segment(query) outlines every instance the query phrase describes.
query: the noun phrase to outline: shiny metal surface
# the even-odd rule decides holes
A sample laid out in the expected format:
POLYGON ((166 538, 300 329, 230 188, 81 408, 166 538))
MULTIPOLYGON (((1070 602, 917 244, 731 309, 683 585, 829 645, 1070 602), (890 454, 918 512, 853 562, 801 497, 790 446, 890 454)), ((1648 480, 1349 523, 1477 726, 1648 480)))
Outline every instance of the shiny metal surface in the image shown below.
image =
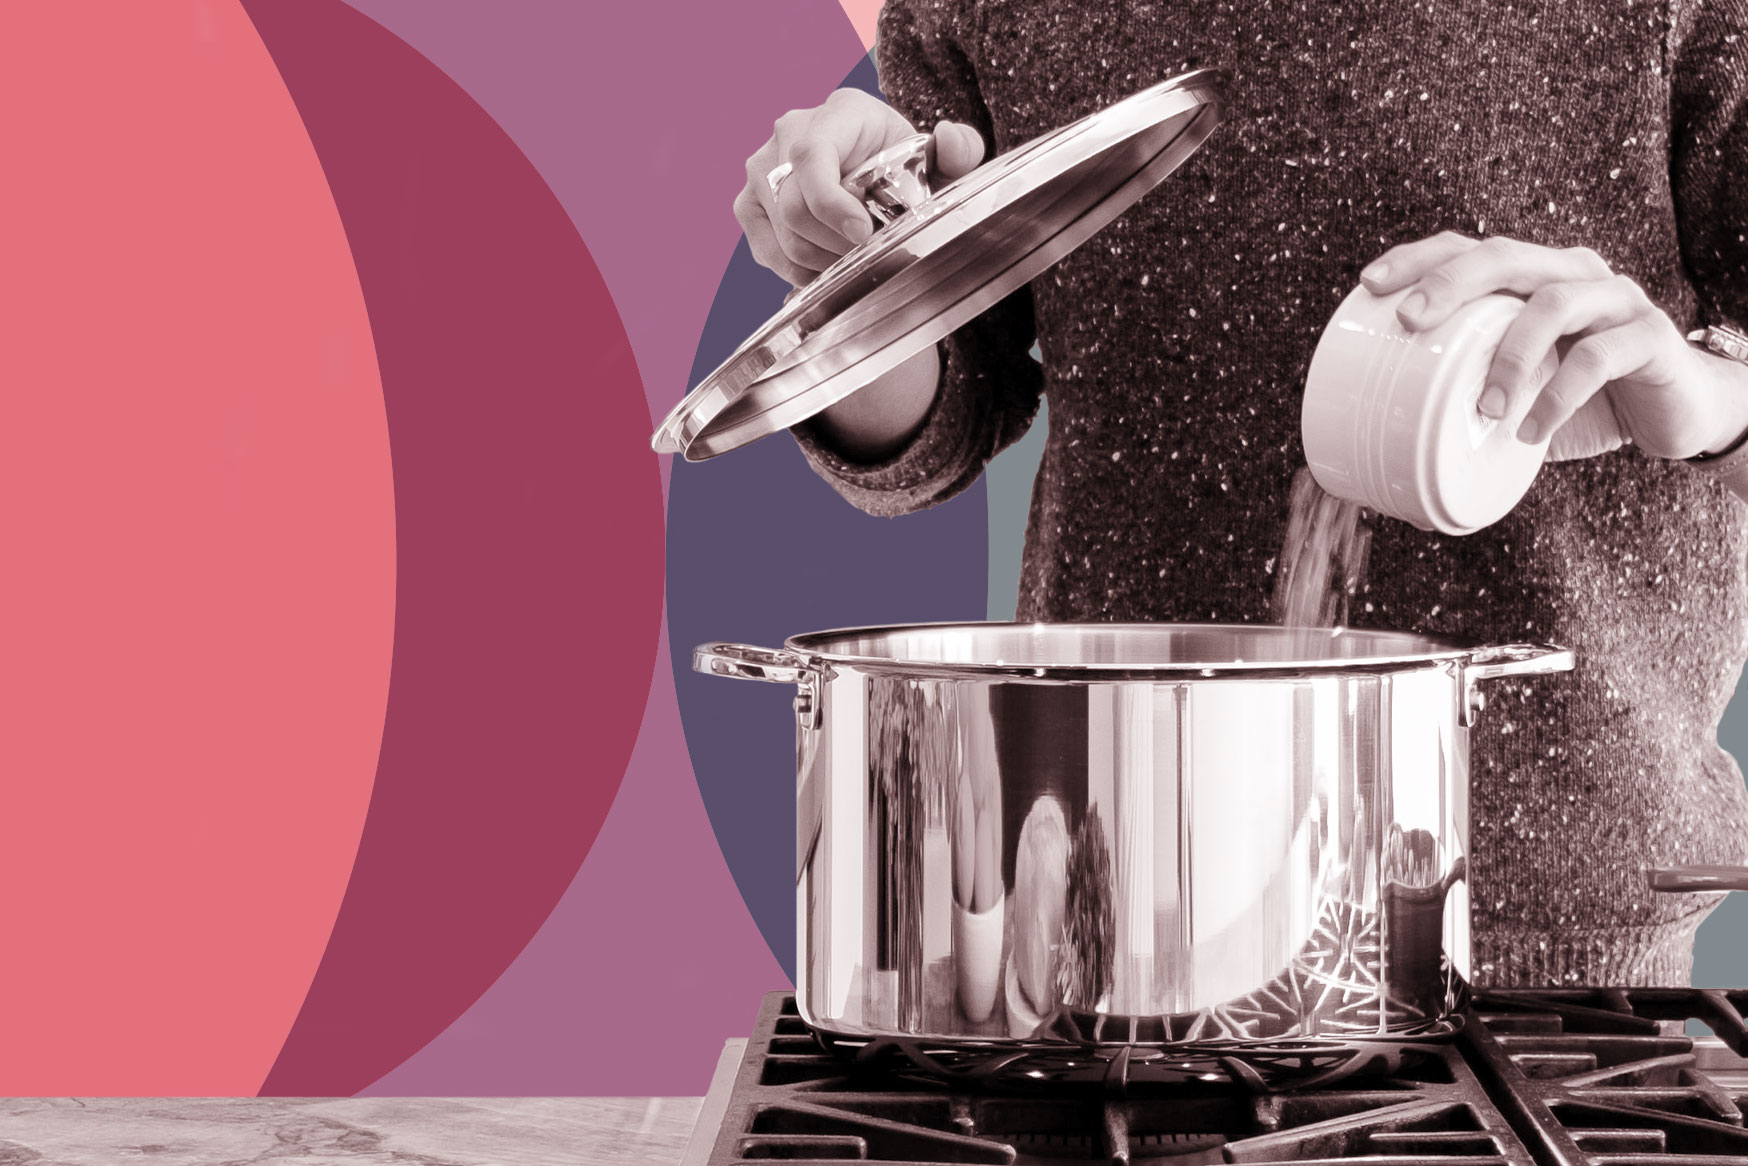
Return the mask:
POLYGON ((777 195, 782 185, 793 173, 793 165, 787 161, 771 169, 766 176, 766 184, 773 197, 777 195))
POLYGON ((1237 1057, 1254 1073, 1292 1049, 1449 1034, 1469 966, 1467 863, 1468 736, 1460 715, 1476 678, 1570 666, 1569 653, 1518 646, 1502 653, 1390 633, 1183 625, 946 625, 830 632, 791 638, 785 648, 817 676, 818 726, 798 726, 798 1005, 808 1023, 838 1039, 916 1038, 962 1059, 968 1049, 1059 1063, 1065 1049, 1127 1045, 1131 1056, 1179 1056, 1190 1045, 1237 1057))
POLYGON ((714 643, 699 646, 694 653, 693 662, 694 670, 715 675, 799 686, 793 704, 799 723, 806 728, 817 728, 819 723, 818 682, 826 672, 822 666, 786 650, 775 651, 736 644, 714 643))
POLYGON ((825 631, 790 637, 787 649, 814 665, 851 664, 872 670, 899 670, 909 675, 994 677, 1000 675, 1068 680, 1275 675, 1295 677, 1308 672, 1386 671, 1420 665, 1461 666, 1471 682, 1503 675, 1568 670, 1574 664, 1570 651, 1541 645, 1477 646, 1390 631, 1344 628, 1296 628, 1251 624, 1166 624, 1162 623, 1030 624, 996 623, 923 624, 825 631))
POLYGON ((1748 363, 1748 336, 1729 327, 1720 325, 1713 325, 1688 333, 1687 339, 1718 355, 1744 363, 1748 363))
POLYGON ((920 133, 905 139, 877 154, 843 178, 842 185, 862 201, 876 222, 885 225, 905 213, 923 208, 931 195, 927 175, 927 160, 931 137, 920 133))
POLYGON ((651 440, 654 450, 701 461, 803 421, 927 348, 1039 275, 1134 204, 1193 153, 1223 118, 1222 75, 1204 69, 1166 81, 1004 154, 918 202, 924 175, 912 161, 888 168, 873 192, 885 225, 814 280, 702 382, 669 414, 651 440))
POLYGON ((1748 867, 1698 864, 1692 865, 1653 868, 1647 873, 1652 891, 1673 893, 1748 891, 1748 867))

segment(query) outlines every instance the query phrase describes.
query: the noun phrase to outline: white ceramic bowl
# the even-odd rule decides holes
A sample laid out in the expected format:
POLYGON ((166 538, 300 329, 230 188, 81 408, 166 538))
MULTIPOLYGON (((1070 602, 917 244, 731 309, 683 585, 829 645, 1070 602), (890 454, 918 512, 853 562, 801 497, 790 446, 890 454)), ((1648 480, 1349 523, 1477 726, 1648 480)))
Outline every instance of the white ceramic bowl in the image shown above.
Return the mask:
MULTIPOLYGON (((1525 302, 1510 295, 1490 295, 1470 303, 1436 329, 1411 333, 1401 326, 1395 311, 1409 289, 1379 298, 1361 287, 1344 299, 1322 336, 1308 369, 1301 429, 1308 465, 1324 491, 1426 529, 1460 536, 1497 522, 1523 498, 1543 464, 1548 441, 1532 445, 1517 441, 1516 432, 1534 397, 1523 394, 1505 418, 1495 420, 1479 413, 1478 403, 1494 353, 1525 302)), ((1554 372, 1558 360, 1551 352, 1536 374, 1538 389, 1554 372)))

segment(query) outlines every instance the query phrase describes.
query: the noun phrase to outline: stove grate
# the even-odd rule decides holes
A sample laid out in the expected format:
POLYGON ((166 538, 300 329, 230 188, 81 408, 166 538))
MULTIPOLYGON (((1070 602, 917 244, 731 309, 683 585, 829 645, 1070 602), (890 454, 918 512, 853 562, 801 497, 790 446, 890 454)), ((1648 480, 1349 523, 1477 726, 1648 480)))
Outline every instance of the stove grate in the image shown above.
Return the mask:
POLYGON ((1478 996, 1472 1010, 1479 1023, 1467 1026, 1460 1043, 1494 1101, 1542 1161, 1577 1166, 1710 1166, 1714 1163, 1748 1164, 1748 1131, 1744 1130, 1743 1108, 1748 1096, 1748 991, 1665 989, 1500 990, 1478 996), (1687 1023, 1695 1019, 1711 1029, 1713 1037, 1699 1040, 1686 1035, 1687 1023))
POLYGON ((1179 1166, 1223 1162, 1268 1166, 1364 1161, 1372 1166, 1709 1166, 1748 1163, 1748 991, 1605 990, 1493 991, 1477 996, 1462 1035, 1433 1058, 1417 1060, 1382 1078, 1280 1093, 1251 1093, 1225 1086, 1122 1097, 981 1091, 890 1071, 877 1057, 847 1057, 827 1051, 803 1024, 788 992, 767 996, 729 1099, 710 1163, 870 1161, 902 1166, 966 1163, 1046 1164, 1121 1163, 1179 1166), (1715 1036, 1695 1040, 1685 1030, 1692 1019, 1706 1024, 1715 1036))
POLYGON ((1272 1094, 1254 1094, 1223 1086, 1109 1100, 1070 1095, 982 1093, 899 1075, 824 1051, 806 1028, 787 992, 767 997, 737 1078, 711 1162, 724 1164, 774 1159, 818 1163, 856 1159, 890 1164, 991 1163, 1029 1164, 1122 1163, 1182 1166, 1223 1161, 1254 1164, 1339 1162, 1362 1158, 1373 1166, 1536 1166, 1536 1162, 1494 1107, 1454 1045, 1440 1058, 1418 1062, 1401 1073, 1348 1086, 1272 1094))

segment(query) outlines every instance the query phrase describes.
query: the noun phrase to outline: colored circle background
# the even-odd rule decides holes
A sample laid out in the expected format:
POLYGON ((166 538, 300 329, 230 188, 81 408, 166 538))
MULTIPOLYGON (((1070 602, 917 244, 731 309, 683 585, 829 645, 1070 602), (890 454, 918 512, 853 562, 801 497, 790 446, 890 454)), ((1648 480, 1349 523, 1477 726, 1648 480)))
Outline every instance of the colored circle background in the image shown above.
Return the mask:
MULTIPOLYGON (((0 18, 0 96, 33 115, 0 126, 16 174, 0 200, 16 230, 0 295, 4 532, 16 566, 5 577, 0 923, 19 958, 0 970, 1 1083, 10 1094, 701 1094, 725 1038, 745 1034, 764 994, 793 974, 793 756, 786 691, 695 676, 689 649, 706 638, 773 644, 795 632, 855 623, 1011 616, 1021 530, 1044 423, 949 505, 893 523, 853 512, 778 438, 697 467, 648 454, 652 423, 780 302, 783 288, 750 261, 729 210, 745 158, 778 113, 875 80, 866 56, 879 0, 673 0, 603 7, 556 0, 216 0, 167 6, 16 6, 0 18)), ((1701 930, 1696 983, 1748 984, 1748 904, 1735 899, 1701 930)), ((1723 743, 1748 756, 1748 701, 1727 716, 1723 743)))

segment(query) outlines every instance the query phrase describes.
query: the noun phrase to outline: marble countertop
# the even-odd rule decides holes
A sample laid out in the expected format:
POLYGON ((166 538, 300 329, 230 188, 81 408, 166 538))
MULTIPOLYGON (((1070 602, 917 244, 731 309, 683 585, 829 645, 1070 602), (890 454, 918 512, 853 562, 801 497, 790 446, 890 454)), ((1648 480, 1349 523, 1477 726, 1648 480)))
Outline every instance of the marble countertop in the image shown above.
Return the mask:
POLYGON ((149 1166, 321 1166, 374 1163, 416 1166, 615 1166, 634 1163, 673 1166, 681 1160, 701 1104, 700 1098, 223 1098, 217 1099, 49 1098, 0 1100, 0 1163, 4 1166, 112 1166, 133 1161, 149 1166))

